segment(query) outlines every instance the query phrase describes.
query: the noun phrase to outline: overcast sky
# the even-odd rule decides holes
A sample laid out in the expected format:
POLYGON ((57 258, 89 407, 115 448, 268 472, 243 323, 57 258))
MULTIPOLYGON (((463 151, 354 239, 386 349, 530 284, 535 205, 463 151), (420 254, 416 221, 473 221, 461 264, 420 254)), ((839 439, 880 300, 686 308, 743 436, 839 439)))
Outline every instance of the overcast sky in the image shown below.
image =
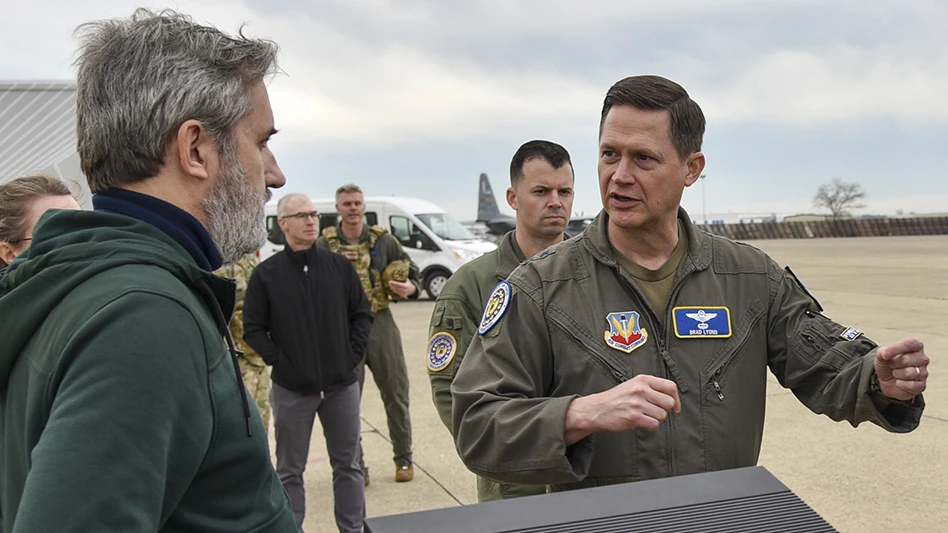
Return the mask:
POLYGON ((6 2, 0 20, 0 79, 73 79, 74 28, 84 21, 129 15, 136 6, 175 8, 230 33, 246 22, 248 35, 271 38, 280 44, 282 73, 269 84, 278 133, 271 144, 289 182, 276 196, 293 191, 328 197, 340 183, 356 182, 369 194, 418 196, 439 203, 463 221, 475 218, 478 175, 486 171, 499 198, 509 182, 509 161, 518 145, 538 137, 561 143, 571 152, 577 179, 574 211, 592 215, 601 208, 596 175, 597 129, 602 98, 611 83, 631 74, 660 74, 684 85, 709 119, 704 146, 707 178, 686 191, 682 202, 696 220, 703 213, 793 213, 814 211, 811 198, 820 184, 835 178, 862 183, 868 195, 866 213, 948 211, 948 152, 943 145, 948 136, 948 49, 943 31, 948 27, 948 2, 929 0, 868 2, 852 0, 679 0, 672 2, 621 0, 476 0, 456 1, 372 0, 183 0, 176 3, 146 4, 116 0, 6 2))

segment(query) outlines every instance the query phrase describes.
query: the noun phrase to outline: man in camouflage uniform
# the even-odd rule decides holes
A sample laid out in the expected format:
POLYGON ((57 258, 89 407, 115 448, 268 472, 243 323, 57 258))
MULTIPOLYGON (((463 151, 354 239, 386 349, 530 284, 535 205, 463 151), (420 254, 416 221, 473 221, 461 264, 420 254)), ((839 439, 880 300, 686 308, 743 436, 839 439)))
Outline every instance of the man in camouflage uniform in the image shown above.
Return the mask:
MULTIPOLYGON (((549 141, 535 140, 523 144, 514 155, 510 167, 511 186, 507 192, 508 203, 516 213, 516 229, 506 234, 497 249, 462 266, 450 278, 440 294, 433 310, 429 331, 430 337, 426 357, 433 401, 443 423, 451 430, 452 397, 450 387, 467 349, 476 332, 485 306, 494 287, 508 276, 522 261, 563 240, 572 206, 574 177, 569 155, 565 148, 549 141)), ((479 476, 476 483, 479 502, 545 493, 546 485, 521 485, 501 484, 479 476)))
POLYGON ((214 273, 219 276, 235 279, 237 284, 237 295, 235 312, 229 323, 230 332, 239 354, 238 361, 243 381, 255 403, 260 413, 264 423, 264 427, 269 428, 271 409, 269 398, 271 387, 271 382, 268 368, 261 356, 252 349, 243 339, 243 305, 248 281, 258 262, 255 252, 243 256, 237 263, 224 266, 214 273))
MULTIPOLYGON (((336 193, 336 210, 342 218, 338 225, 324 229, 316 245, 347 257, 352 263, 359 275, 370 302, 374 319, 364 361, 359 367, 360 388, 364 382, 364 366, 371 369, 385 408, 396 468, 395 480, 400 483, 413 480, 411 423, 409 409, 409 382, 400 333, 389 307, 390 299, 417 298, 420 290, 419 271, 397 239, 380 226, 369 226, 364 223, 365 206, 362 191, 358 186, 350 184, 339 188, 336 193)), ((369 484, 369 474, 360 454, 360 461, 365 477, 365 485, 369 484)))

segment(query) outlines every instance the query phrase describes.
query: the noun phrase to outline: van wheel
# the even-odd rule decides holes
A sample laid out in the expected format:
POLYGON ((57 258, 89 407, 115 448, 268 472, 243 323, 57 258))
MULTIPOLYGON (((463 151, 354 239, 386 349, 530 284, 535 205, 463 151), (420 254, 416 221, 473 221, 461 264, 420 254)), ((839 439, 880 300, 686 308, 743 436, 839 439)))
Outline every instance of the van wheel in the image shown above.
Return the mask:
POLYGON ((437 299, 445 285, 450 275, 444 271, 438 270, 430 273, 426 276, 424 283, 424 287, 430 299, 434 300, 437 299))

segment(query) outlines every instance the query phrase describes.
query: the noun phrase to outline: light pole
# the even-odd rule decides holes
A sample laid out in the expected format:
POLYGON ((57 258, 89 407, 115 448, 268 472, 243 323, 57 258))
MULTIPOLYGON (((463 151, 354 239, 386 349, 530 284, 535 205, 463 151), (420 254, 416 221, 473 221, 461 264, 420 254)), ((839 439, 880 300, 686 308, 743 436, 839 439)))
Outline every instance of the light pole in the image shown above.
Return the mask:
POLYGON ((706 174, 702 174, 698 177, 701 181, 702 197, 702 204, 703 224, 707 226, 706 209, 706 199, 704 181, 706 174))

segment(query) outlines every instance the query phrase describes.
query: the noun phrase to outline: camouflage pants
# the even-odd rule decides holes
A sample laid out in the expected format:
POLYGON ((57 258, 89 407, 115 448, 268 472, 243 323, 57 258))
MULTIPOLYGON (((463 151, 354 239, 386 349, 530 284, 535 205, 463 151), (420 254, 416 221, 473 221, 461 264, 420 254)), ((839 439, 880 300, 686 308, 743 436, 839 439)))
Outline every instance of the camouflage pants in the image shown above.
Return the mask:
POLYGON ((248 363, 242 356, 238 360, 243 381, 253 401, 256 405, 263 420, 264 426, 269 430, 271 411, 270 399, 271 381, 268 366, 259 366, 248 363))

